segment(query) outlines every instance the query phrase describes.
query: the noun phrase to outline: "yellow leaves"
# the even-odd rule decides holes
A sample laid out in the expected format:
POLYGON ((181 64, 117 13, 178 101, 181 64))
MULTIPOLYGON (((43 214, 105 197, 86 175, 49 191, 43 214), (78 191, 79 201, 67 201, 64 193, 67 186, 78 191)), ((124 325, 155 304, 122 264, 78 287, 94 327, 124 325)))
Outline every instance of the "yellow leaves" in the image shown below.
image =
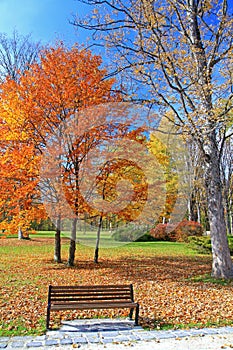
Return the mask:
POLYGON ((154 135, 152 133, 150 141, 148 146, 150 150, 156 157, 162 167, 166 169, 168 166, 170 162, 170 156, 168 152, 168 150, 165 144, 159 139, 154 135))

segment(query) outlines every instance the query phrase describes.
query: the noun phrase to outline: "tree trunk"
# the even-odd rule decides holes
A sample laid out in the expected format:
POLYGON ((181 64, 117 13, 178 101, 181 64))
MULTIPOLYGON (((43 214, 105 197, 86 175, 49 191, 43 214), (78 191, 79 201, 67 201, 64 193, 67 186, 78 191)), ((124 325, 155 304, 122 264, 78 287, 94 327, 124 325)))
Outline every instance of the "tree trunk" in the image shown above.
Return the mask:
POLYGON ((196 197, 195 199, 195 194, 196 193, 192 192, 188 202, 188 209, 189 217, 189 221, 198 221, 197 206, 196 197))
POLYGON ((200 223, 201 223, 201 207, 199 202, 197 205, 197 222, 200 223))
POLYGON ((101 230, 102 222, 103 218, 101 214, 99 221, 98 229, 97 234, 96 244, 94 258, 94 262, 97 263, 98 263, 99 251, 100 234, 101 230))
POLYGON ((22 230, 20 226, 18 229, 18 240, 26 240, 30 239, 29 236, 28 232, 26 231, 25 230, 25 234, 22 230))
POLYGON ((54 257, 54 261, 58 263, 61 263, 61 217, 59 216, 56 223, 55 243, 54 257))
POLYGON ((229 235, 233 234, 232 233, 231 218, 231 212, 230 208, 229 201, 226 201, 226 216, 227 230, 229 235))
POLYGON ((18 231, 18 239, 20 240, 24 238, 23 233, 21 228, 19 226, 18 231))
POLYGON ((233 214, 231 211, 231 232, 233 235, 233 214))
POLYGON ((76 229, 77 222, 77 218, 74 218, 72 222, 72 229, 70 242, 69 251, 69 256, 67 264, 69 266, 74 266, 75 255, 76 245, 76 235, 77 227, 76 229))
POLYGON ((230 179, 228 180, 227 178, 224 183, 224 198, 226 210, 226 219, 227 231, 230 236, 232 234, 231 219, 231 212, 230 191, 230 179))
POLYGON ((214 142, 211 142, 210 151, 207 162, 207 171, 205 176, 208 201, 208 215, 210 227, 211 240, 212 248, 212 276, 216 278, 222 278, 226 279, 233 278, 233 269, 227 237, 223 203, 222 190, 220 173, 220 169, 219 154, 214 142))

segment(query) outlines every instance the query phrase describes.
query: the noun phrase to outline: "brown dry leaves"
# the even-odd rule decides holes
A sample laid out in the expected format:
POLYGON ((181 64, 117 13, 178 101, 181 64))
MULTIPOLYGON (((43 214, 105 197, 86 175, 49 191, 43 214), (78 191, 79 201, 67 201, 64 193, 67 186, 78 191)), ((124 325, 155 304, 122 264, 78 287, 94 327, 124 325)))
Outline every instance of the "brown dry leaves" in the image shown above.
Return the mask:
MULTIPOLYGON (((190 324, 225 323, 230 322, 233 318, 233 297, 232 284, 222 286, 214 283, 193 282, 187 279, 201 274, 210 273, 211 261, 210 257, 198 256, 183 257, 179 256, 156 256, 150 253, 145 258, 145 252, 138 250, 132 250, 123 249, 113 250, 106 249, 100 251, 100 263, 97 265, 92 262, 93 249, 77 246, 77 266, 69 269, 65 264, 56 264, 52 262, 53 250, 53 240, 32 238, 33 240, 20 242, 14 239, 0 240, 0 248, 4 247, 4 254, 1 254, 0 265, 1 274, 0 319, 1 328, 8 329, 15 329, 22 323, 28 330, 41 329, 41 324, 45 325, 47 294, 48 285, 97 284, 133 283, 135 292, 135 299, 140 305, 140 325, 152 328, 158 328, 165 324, 171 324, 175 327, 180 324, 186 325, 190 324)), ((92 317, 98 315, 112 317, 119 315, 127 315, 127 311, 96 311, 52 313, 52 322, 57 325, 61 318, 78 317, 92 317)), ((63 243, 63 257, 68 250, 68 246, 63 243)))

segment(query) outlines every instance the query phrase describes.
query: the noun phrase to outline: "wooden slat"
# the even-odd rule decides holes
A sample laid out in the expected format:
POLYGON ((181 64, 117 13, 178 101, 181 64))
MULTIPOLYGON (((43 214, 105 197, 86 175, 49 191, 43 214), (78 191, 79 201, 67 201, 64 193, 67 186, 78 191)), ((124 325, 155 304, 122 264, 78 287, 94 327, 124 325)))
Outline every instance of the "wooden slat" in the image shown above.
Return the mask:
POLYGON ((82 289, 77 287, 75 288, 68 288, 62 287, 64 288, 51 289, 51 292, 55 293, 67 291, 74 292, 74 291, 82 293, 89 292, 93 293, 98 292, 128 292, 131 290, 128 288, 117 288, 119 289, 113 288, 115 289, 111 288, 103 289, 98 288, 92 289, 82 289))
POLYGON ((130 290, 126 291, 120 291, 122 290, 116 291, 96 291, 92 292, 86 291, 66 290, 62 291, 58 290, 60 291, 53 291, 52 290, 51 295, 57 296, 55 295, 62 295, 66 294, 73 295, 81 295, 79 296, 86 295, 122 295, 131 295, 130 292, 130 290))
POLYGON ((116 295, 131 295, 130 290, 124 290, 114 291, 116 290, 108 291, 110 290, 104 291, 88 291, 70 290, 60 290, 56 291, 51 291, 51 295, 57 295, 62 294, 60 295, 66 294, 70 294, 70 295, 74 294, 79 295, 116 295))
POLYGON ((99 297, 88 296, 80 298, 80 297, 73 295, 75 296, 66 297, 68 296, 54 297, 50 300, 53 302, 54 302, 62 300, 65 301, 81 301, 79 302, 86 301, 115 301, 113 300, 131 301, 131 300, 130 296, 126 296, 124 297, 120 296, 116 296, 112 297, 111 296, 103 297, 99 296, 99 297))
POLYGON ((61 294, 51 295, 52 300, 53 299, 59 299, 64 297, 67 298, 77 297, 81 299, 86 297, 95 299, 102 298, 112 298, 110 299, 119 298, 125 299, 127 298, 131 299, 131 295, 129 294, 109 294, 88 294, 88 293, 80 295, 79 293, 74 293, 70 294, 64 293, 65 294, 61 294))
POLYGON ((51 305, 51 310, 57 310, 76 309, 100 309, 104 309, 109 308, 107 309, 122 308, 134 308, 138 305, 135 303, 122 303, 112 302, 110 303, 80 303, 76 304, 76 303, 65 304, 61 304, 51 305))
POLYGON ((83 299, 84 301, 87 297, 87 300, 96 300, 100 299, 104 300, 104 299, 108 300, 115 299, 131 299, 130 295, 118 295, 120 296, 114 295, 115 296, 109 295, 100 296, 102 295, 95 296, 91 295, 81 295, 83 296, 72 294, 74 295, 70 295, 64 294, 62 295, 60 295, 52 296, 51 300, 59 300, 65 298, 68 300, 73 298, 75 297, 80 299, 81 300, 83 299))
POLYGON ((92 291, 96 289, 103 290, 113 289, 117 290, 120 289, 124 289, 128 290, 130 289, 129 285, 98 285, 90 286, 92 285, 80 286, 74 286, 76 285, 70 286, 64 286, 60 285, 62 286, 51 286, 52 291, 53 290, 61 289, 73 289, 86 290, 90 290, 92 291))

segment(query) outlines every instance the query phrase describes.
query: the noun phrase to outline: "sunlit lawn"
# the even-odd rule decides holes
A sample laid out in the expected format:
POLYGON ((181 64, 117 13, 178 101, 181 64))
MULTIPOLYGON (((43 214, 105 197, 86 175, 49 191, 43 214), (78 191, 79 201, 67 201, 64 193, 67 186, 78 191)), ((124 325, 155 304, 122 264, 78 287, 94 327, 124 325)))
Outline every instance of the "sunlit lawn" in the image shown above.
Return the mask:
MULTIPOLYGON (((194 324, 199 326, 231 323, 233 316, 232 302, 233 302, 232 283, 224 285, 213 283, 214 281, 199 277, 210 273, 211 265, 211 257, 207 255, 199 255, 186 244, 182 243, 161 242, 143 243, 131 243, 116 247, 100 248, 100 260, 98 265, 93 263, 95 232, 87 235, 90 246, 77 243, 76 258, 76 265, 72 268, 66 267, 69 245, 69 239, 66 233, 62 239, 62 252, 63 264, 57 264, 53 263, 54 245, 54 233, 41 233, 31 236, 33 239, 19 241, 15 238, 5 239, 0 239, 0 265, 1 275, 0 280, 1 288, 0 311, 0 335, 17 334, 43 333, 45 329, 46 306, 48 285, 114 284, 133 283, 135 292, 135 299, 140 303, 140 322, 142 326, 150 328, 173 327, 188 327, 194 324)), ((52 322, 54 326, 58 326, 62 318, 87 317, 105 317, 127 316, 127 311, 111 311, 103 310, 101 311, 81 311, 52 313, 52 322)), ((106 235, 104 245, 108 244, 109 239, 106 235)))

